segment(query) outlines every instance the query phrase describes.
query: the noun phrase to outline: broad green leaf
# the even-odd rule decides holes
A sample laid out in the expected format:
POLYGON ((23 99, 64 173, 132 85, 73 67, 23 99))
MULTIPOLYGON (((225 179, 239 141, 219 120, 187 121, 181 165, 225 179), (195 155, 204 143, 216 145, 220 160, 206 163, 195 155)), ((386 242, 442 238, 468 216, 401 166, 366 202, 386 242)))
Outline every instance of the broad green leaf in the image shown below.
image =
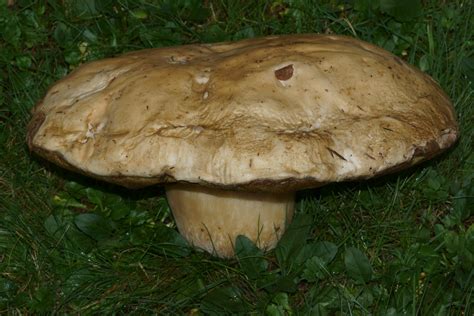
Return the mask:
POLYGON ((292 223, 291 223, 279 242, 275 250, 276 257, 280 265, 289 269, 296 259, 299 253, 305 244, 311 227, 312 219, 310 215, 306 214, 302 214, 295 217, 292 223))
POLYGON ((338 247, 333 243, 325 241, 319 241, 321 242, 312 243, 304 245, 300 251, 295 259, 295 262, 301 264, 305 263, 309 258, 316 256, 323 260, 326 265, 330 263, 334 258, 337 253, 338 247))
POLYGON ((268 268, 268 264, 267 260, 263 256, 263 251, 257 247, 250 239, 243 235, 239 235, 236 239, 235 246, 235 250, 236 256, 242 269, 245 273, 250 279, 256 279, 263 272, 268 268))
POLYGON ((61 290, 66 296, 71 295, 76 291, 82 287, 86 286, 93 282, 95 274, 86 268, 82 268, 80 269, 71 269, 68 274, 65 280, 62 284, 61 290))
POLYGON ((198 277, 197 278, 189 279, 191 278, 186 278, 182 281, 178 281, 179 283, 177 287, 176 288, 178 289, 176 295, 175 299, 178 300, 188 300, 194 298, 192 297, 200 296, 206 289, 205 283, 204 282, 202 278, 198 277))
POLYGON ((326 304, 322 303, 317 303, 309 308, 308 313, 308 315, 315 316, 326 316, 331 315, 326 307, 326 304))
POLYGON ((104 193, 100 191, 96 190, 91 190, 88 194, 88 196, 91 200, 91 202, 99 206, 100 210, 109 216, 114 220, 118 220, 125 217, 130 214, 131 210, 137 206, 132 202, 125 201, 121 196, 111 193, 104 193))
MULTIPOLYGON (((65 47, 70 43, 71 37, 71 31, 67 25, 61 22, 60 22, 56 24, 56 25, 53 32, 53 37, 56 42, 61 47, 65 47)), ((74 186, 78 183, 74 182, 71 186, 74 186)), ((65 184, 67 185, 71 182, 69 182, 65 184)))
POLYGON ((297 290, 297 281, 293 276, 289 275, 287 276, 283 276, 279 278, 278 278, 273 287, 274 292, 275 291, 282 291, 290 293, 298 291, 297 290))
POLYGON ((131 210, 128 218, 129 224, 133 226, 139 226, 144 224, 150 219, 150 215, 148 211, 138 210, 131 210))
MULTIPOLYGON (((64 188, 65 188, 68 194, 69 194, 73 197, 79 200, 87 197, 86 192, 86 187, 78 183, 73 181, 70 181, 65 184, 64 188)), ((58 76, 66 75, 66 73, 62 74, 58 76)))
POLYGON ((368 288, 363 289, 357 296, 357 302, 366 308, 371 306, 374 302, 374 296, 370 288, 366 287, 368 288))
POLYGON ((272 300, 272 304, 269 304, 266 308, 265 314, 269 316, 279 316, 292 315, 293 311, 289 303, 289 301, 288 294, 283 292, 284 293, 279 293, 275 295, 272 300))
POLYGON ((429 70, 430 68, 430 57, 428 55, 424 54, 420 59, 418 65, 421 71, 425 72, 429 70))
POLYGON ((81 55, 79 51, 75 48, 70 48, 65 51, 64 56, 66 62, 71 65, 74 66, 78 65, 81 60, 81 55))
POLYGON ((96 6, 96 1, 94 0, 84 0, 78 1, 70 0, 72 1, 68 1, 68 3, 70 7, 72 15, 77 18, 84 18, 86 19, 91 18, 99 14, 98 13, 96 6))
POLYGON ((449 193, 449 187, 448 185, 449 181, 444 175, 433 169, 430 169, 425 176, 425 185, 422 186, 421 189, 423 193, 428 199, 435 200, 439 200, 439 201, 448 199, 449 193))
POLYGON ((246 27, 235 33, 233 37, 233 40, 238 40, 242 39, 251 38, 255 37, 255 30, 251 27, 246 27))
POLYGON ((265 311, 265 315, 270 316, 285 316, 285 312, 282 307, 278 306, 274 304, 271 304, 267 306, 265 311))
POLYGON ((443 15, 441 19, 441 25, 445 28, 449 30, 453 30, 458 24, 461 20, 461 15, 460 15, 458 10, 451 6, 445 5, 447 6, 443 6, 443 15))
POLYGON ((147 243, 151 240, 152 240, 154 232, 153 229, 145 226, 137 226, 139 227, 134 227, 132 228, 129 236, 130 240, 130 242, 134 245, 142 245, 147 243))
POLYGON ((225 287, 214 289, 207 294, 204 298, 201 303, 201 307, 202 311, 206 314, 217 315, 221 315, 237 313, 243 313, 248 311, 248 304, 243 300, 241 292, 237 287, 225 287))
POLYGON ((421 0, 380 0, 380 7, 382 11, 392 16, 396 19, 400 21, 405 21, 412 20, 421 16, 422 12, 421 0))
POLYGON ((149 241, 153 244, 153 249, 158 253, 168 256, 177 257, 184 257, 190 254, 190 249, 189 245, 182 235, 175 230, 164 225, 159 225, 153 228, 154 235, 152 240, 149 241))
POLYGON ((103 203, 107 205, 117 205, 119 204, 126 205, 127 203, 120 195, 112 193, 104 193, 103 199, 103 203))
POLYGON ((321 288, 314 287, 313 298, 313 302, 317 302, 309 311, 310 315, 325 315, 323 316, 330 315, 328 310, 333 309, 340 310, 340 306, 341 298, 340 290, 333 286, 327 287, 319 287, 321 288))
POLYGON ((309 282, 314 282, 318 280, 319 279, 321 280, 325 278, 328 274, 326 264, 324 260, 317 256, 313 256, 313 257, 307 260, 304 266, 305 266, 304 270, 303 271, 303 278, 309 282))
POLYGON ((74 224, 76 214, 68 209, 59 209, 53 214, 47 217, 43 225, 48 234, 60 241, 61 241, 61 246, 68 249, 80 250, 86 252, 94 246, 95 246, 95 242, 87 235, 78 229, 77 225, 74 224))
POLYGON ((89 201, 94 204, 100 206, 102 206, 105 195, 102 191, 95 189, 89 187, 85 189, 86 195, 89 201))
POLYGON ((288 294, 283 292, 284 293, 279 293, 271 300, 279 306, 283 307, 285 311, 291 311, 291 307, 289 303, 289 301, 288 294))
POLYGON ((51 216, 48 216, 44 223, 44 226, 46 230, 51 236, 56 236, 59 231, 60 226, 57 221, 54 215, 49 215, 51 216))
POLYGON ((131 211, 131 207, 124 203, 111 203, 113 204, 107 206, 107 208, 111 209, 111 211, 110 216, 112 220, 119 220, 124 218, 128 215, 129 215, 131 211))
POLYGON ((461 250, 462 263, 466 270, 470 271, 474 265, 474 224, 471 224, 464 236, 465 243, 465 247, 461 250))
POLYGON ((113 232, 112 222, 97 214, 89 213, 84 213, 76 216, 74 222, 78 229, 85 234, 95 240, 98 241, 104 240, 111 237, 113 232))
POLYGON ((18 56, 16 59, 16 65, 21 68, 23 69, 27 69, 31 67, 32 63, 32 61, 31 57, 27 55, 22 55, 24 56, 18 56))
POLYGON ((230 39, 228 34, 217 24, 215 24, 208 26, 200 35, 201 41, 210 43, 213 42, 218 42, 228 40, 230 39))
POLYGON ((453 231, 446 231, 444 235, 444 237, 445 247, 448 252, 452 254, 456 254, 461 248, 462 245, 463 247, 463 242, 462 238, 460 238, 459 234, 453 231))
POLYGON ((98 37, 90 28, 86 28, 88 29, 83 30, 82 35, 85 40, 90 43, 94 43, 97 42, 98 37))
POLYGON ((257 285, 260 288, 264 288, 267 292, 272 293, 284 292, 288 293, 297 292, 297 283, 300 279, 292 275, 282 275, 274 271, 270 271, 260 275, 258 279, 256 279, 257 285))
POLYGON ((4 23, 0 23, 1 32, 2 36, 5 41, 6 42, 16 47, 16 46, 20 45, 21 31, 20 25, 21 25, 17 17, 13 15, 9 17, 8 17, 4 23))
POLYGON ((356 281, 361 283, 365 283, 371 280, 373 271, 369 261, 365 254, 363 254, 358 248, 350 247, 346 249, 344 257, 344 261, 348 275, 356 281))
POLYGON ((431 274, 436 273, 436 271, 440 266, 440 256, 438 252, 430 242, 426 244, 421 244, 417 247, 412 250, 414 254, 419 256, 417 259, 418 262, 421 262, 422 266, 424 272, 431 274))

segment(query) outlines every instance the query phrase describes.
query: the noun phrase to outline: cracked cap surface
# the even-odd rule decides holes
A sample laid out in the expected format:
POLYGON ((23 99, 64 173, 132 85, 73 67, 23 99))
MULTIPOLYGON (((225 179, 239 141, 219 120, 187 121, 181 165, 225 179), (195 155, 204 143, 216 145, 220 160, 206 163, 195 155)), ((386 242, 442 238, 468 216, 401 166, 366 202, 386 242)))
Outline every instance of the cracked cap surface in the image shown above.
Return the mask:
POLYGON ((291 35, 259 38, 230 43, 192 45, 136 51, 122 56, 84 64, 51 87, 42 101, 35 107, 28 131, 28 143, 31 150, 64 167, 97 178, 129 187, 135 187, 180 181, 232 189, 274 191, 287 191, 319 186, 330 182, 368 178, 401 169, 430 158, 453 144, 459 135, 452 103, 433 79, 383 49, 349 37, 321 35, 291 35))

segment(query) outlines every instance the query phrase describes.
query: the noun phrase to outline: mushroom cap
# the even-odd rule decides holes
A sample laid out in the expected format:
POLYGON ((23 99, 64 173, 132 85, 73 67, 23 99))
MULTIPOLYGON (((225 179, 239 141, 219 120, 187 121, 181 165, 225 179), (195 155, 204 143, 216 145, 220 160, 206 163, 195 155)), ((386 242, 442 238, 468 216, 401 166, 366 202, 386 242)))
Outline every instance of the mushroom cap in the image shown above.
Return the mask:
POLYGON ((228 43, 202 44, 143 50, 84 64, 51 87, 44 98, 34 109, 28 132, 28 143, 31 150, 63 167, 100 179, 128 187, 139 187, 159 183, 186 182, 231 189, 271 191, 287 191, 319 186, 330 182, 363 179, 395 171, 431 157, 452 145, 458 137, 458 127, 450 100, 433 79, 387 51, 365 42, 347 36, 308 35, 273 36, 228 43))

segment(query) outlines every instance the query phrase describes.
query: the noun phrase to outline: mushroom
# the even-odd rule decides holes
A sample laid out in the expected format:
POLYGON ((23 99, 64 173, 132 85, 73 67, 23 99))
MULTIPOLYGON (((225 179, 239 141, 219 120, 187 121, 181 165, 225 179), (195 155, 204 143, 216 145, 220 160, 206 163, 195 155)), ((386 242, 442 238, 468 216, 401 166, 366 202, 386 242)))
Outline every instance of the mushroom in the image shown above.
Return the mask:
POLYGON ((292 218, 295 192, 333 182, 365 179, 393 172, 430 158, 451 146, 459 135, 452 103, 434 80, 387 51, 365 42, 348 37, 309 34, 265 37, 229 43, 203 44, 144 50, 84 64, 51 87, 44 98, 33 110, 27 138, 29 148, 37 154, 65 168, 96 178, 131 188, 160 184, 165 186, 167 197, 179 230, 190 243, 220 257, 234 256, 234 243, 237 235, 245 235, 264 250, 274 247, 292 218))

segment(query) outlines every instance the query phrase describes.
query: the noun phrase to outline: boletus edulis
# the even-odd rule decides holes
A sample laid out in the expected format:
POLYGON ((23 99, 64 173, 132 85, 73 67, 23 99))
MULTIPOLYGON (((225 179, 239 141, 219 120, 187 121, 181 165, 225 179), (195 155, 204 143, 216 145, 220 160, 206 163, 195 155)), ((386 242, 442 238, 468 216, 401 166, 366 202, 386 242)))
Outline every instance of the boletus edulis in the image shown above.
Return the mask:
POLYGON ((245 235, 263 249, 273 248, 291 220, 294 209, 294 193, 298 190, 317 187, 333 182, 365 179, 399 170, 430 158, 451 146, 459 135, 452 103, 434 80, 389 52, 363 41, 341 36, 310 34, 266 37, 227 43, 201 44, 144 50, 84 64, 52 86, 34 109, 28 129, 28 145, 33 152, 65 168, 99 179, 131 188, 160 184, 165 186, 167 197, 179 230, 190 243, 220 257, 234 256, 234 243, 237 235, 245 235))

